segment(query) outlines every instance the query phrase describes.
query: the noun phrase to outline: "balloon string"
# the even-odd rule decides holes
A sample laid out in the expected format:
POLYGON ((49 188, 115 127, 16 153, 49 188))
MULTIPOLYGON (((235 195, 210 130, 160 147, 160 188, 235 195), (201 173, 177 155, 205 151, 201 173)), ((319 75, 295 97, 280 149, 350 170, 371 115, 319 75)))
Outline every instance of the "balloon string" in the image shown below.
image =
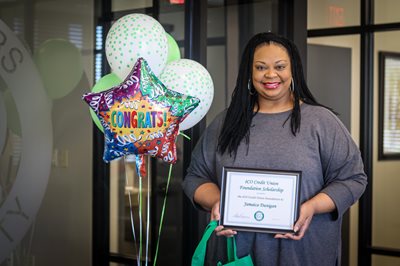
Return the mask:
MULTIPOLYGON (((150 220, 150 188, 151 184, 150 179, 150 174, 147 179, 147 218, 146 231, 147 229, 146 236, 146 266, 148 265, 148 261, 149 241, 150 220)), ((150 173, 148 168, 147 174, 148 173, 150 173)))
MULTIPOLYGON (((132 209, 133 209, 132 205, 131 192, 128 188, 128 193, 130 212, 130 218, 132 231, 133 233, 134 243, 136 254, 138 266, 140 260, 137 247, 137 243, 135 229, 134 224, 133 213, 132 209)), ((125 156, 124 155, 125 169, 125 173, 126 185, 127 187, 129 183, 128 180, 128 176, 127 165, 129 162, 127 161, 125 156)))
POLYGON ((142 206, 143 202, 142 195, 142 183, 143 179, 142 174, 142 170, 141 172, 144 162, 144 155, 136 155, 136 168, 139 179, 139 191, 138 195, 139 209, 139 251, 138 256, 139 258, 137 262, 139 266, 140 264, 141 266, 142 252, 143 235, 143 231, 142 224, 143 226, 142 211, 142 206))
POLYGON ((181 131, 179 131, 179 135, 181 135, 187 139, 190 140, 192 139, 181 131))
POLYGON ((140 232, 140 236, 139 251, 139 255, 141 259, 142 257, 142 240, 143 236, 142 231, 143 230, 142 225, 142 178, 143 177, 139 176, 139 214, 140 232))
POLYGON ((157 261, 159 246, 160 239, 162 228, 164 216, 166 208, 167 198, 168 192, 171 176, 172 168, 172 164, 170 164, 168 176, 166 188, 164 199, 163 206, 161 214, 160 223, 159 229, 157 242, 153 266, 155 266, 157 261))

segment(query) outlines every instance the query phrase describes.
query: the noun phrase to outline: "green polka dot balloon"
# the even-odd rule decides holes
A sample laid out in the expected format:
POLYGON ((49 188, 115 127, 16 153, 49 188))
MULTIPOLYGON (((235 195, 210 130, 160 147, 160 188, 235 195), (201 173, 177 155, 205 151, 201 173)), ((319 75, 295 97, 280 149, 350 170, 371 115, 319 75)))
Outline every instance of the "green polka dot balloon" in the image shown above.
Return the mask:
POLYGON ((212 103, 214 92, 214 87, 212 79, 207 69, 197 62, 189 59, 178 59, 180 60, 173 61, 167 64, 159 78, 164 85, 169 89, 176 91, 180 93, 196 97, 200 99, 200 103, 198 107, 190 113, 180 125, 180 130, 185 130, 191 128, 201 120, 207 113, 212 103))
POLYGON ((160 23, 150 16, 142 14, 130 14, 121 18, 114 23, 108 32, 105 45, 106 56, 113 72, 122 79, 126 78, 132 69, 137 59, 141 57, 145 59, 156 76, 160 74, 167 63, 168 53, 168 42, 165 31, 160 23))

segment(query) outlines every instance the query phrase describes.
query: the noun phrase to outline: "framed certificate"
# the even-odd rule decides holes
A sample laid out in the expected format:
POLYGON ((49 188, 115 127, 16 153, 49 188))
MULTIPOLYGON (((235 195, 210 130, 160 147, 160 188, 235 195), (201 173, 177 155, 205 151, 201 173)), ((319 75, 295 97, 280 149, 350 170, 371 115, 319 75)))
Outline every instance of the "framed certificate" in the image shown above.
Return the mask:
POLYGON ((220 224, 227 228, 242 231, 252 231, 270 233, 281 233, 294 232, 293 228, 299 213, 299 202, 301 171, 290 171, 242 168, 223 167, 222 179, 220 212, 221 212, 220 224))

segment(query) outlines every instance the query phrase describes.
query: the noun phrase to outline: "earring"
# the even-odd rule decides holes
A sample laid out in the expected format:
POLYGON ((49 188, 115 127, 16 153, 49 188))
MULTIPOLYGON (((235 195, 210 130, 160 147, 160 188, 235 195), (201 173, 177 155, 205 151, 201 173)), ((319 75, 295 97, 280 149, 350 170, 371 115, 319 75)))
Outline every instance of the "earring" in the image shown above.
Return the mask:
POLYGON ((294 92, 294 90, 295 86, 293 77, 291 78, 290 91, 293 92, 294 92))
POLYGON ((254 95, 255 93, 255 91, 252 91, 252 86, 250 78, 248 81, 248 90, 250 95, 254 95))

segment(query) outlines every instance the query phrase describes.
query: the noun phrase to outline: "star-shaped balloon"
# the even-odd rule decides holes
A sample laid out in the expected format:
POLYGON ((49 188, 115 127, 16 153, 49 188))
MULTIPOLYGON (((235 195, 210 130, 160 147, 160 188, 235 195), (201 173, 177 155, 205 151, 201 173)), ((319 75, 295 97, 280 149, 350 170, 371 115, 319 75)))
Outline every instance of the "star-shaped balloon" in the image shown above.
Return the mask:
POLYGON ((189 113, 199 105, 200 99, 186 95, 167 89, 153 73, 146 62, 143 58, 139 58, 136 62, 132 70, 125 80, 120 84, 105 91, 97 93, 87 93, 83 95, 83 98, 89 105, 97 115, 104 129, 105 141, 103 160, 107 162, 123 156, 132 154, 139 155, 148 155, 161 158, 166 162, 173 163, 177 160, 175 140, 179 131, 179 125, 189 113))

